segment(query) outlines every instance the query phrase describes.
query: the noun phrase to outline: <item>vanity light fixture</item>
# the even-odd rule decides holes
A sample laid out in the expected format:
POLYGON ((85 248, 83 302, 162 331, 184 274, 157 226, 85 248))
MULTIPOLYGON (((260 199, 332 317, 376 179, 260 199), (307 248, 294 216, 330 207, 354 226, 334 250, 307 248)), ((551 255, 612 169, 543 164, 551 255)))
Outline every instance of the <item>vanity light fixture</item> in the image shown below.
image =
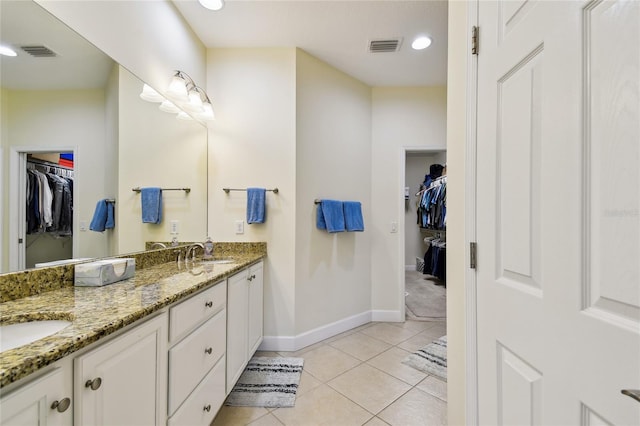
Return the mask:
POLYGON ((176 118, 181 120, 188 121, 192 121, 193 119, 190 115, 183 111, 181 111, 177 114, 176 118))
POLYGON ((199 2, 204 8, 215 11, 221 10, 224 6, 224 0, 198 0, 199 2))
POLYGON ((5 45, 0 45, 0 55, 13 57, 17 56, 17 55, 16 51, 9 47, 5 45))
POLYGON ((178 101, 185 102, 189 102, 189 91, 190 87, 194 87, 196 85, 191 78, 185 73, 181 71, 176 71, 171 81, 166 93, 171 97, 178 101))
POLYGON ((432 41, 431 37, 425 36, 420 36, 415 38, 411 45, 414 50, 421 50, 425 49, 431 45, 432 41))

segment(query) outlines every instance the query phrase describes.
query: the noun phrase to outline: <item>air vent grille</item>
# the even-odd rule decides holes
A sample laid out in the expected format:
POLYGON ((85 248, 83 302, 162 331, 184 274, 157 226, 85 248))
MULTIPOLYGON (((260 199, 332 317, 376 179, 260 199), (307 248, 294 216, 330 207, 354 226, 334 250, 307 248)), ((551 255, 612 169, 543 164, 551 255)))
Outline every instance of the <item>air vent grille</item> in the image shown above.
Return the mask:
POLYGON ((398 52, 401 43, 401 39, 397 38, 392 39, 385 39, 371 40, 369 43, 369 51, 372 53, 398 52))
POLYGON ((31 45, 27 46, 21 46, 21 49, 32 56, 40 58, 41 57, 56 57, 57 54, 45 46, 41 45, 31 45))

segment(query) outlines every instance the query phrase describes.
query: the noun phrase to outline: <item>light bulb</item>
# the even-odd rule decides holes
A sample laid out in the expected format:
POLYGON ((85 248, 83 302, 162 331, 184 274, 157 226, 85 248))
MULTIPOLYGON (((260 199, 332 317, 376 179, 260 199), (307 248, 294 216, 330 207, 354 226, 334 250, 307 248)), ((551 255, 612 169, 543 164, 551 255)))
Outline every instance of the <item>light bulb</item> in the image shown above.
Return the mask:
POLYGON ((207 102, 203 103, 203 112, 196 115, 197 118, 201 120, 208 121, 213 121, 215 118, 213 110, 211 103, 207 102))
POLYGON ((181 110, 168 100, 164 100, 159 107, 159 109, 165 112, 172 113, 177 113, 181 112, 181 110))
POLYGON ((143 85, 143 90, 140 96, 143 100, 151 102, 162 102, 166 99, 165 98, 152 88, 146 84, 143 85))
POLYGON ((185 112, 183 111, 182 111, 178 113, 176 118, 181 120, 188 121, 193 120, 193 118, 185 112))
POLYGON ((177 75, 173 77, 168 89, 166 93, 171 97, 184 102, 188 102, 189 98, 188 97, 188 93, 185 79, 177 75))
POLYGON ((414 50, 422 50, 430 46, 432 42, 431 38, 426 36, 420 36, 413 40, 412 45, 411 45, 414 50))
POLYGON ((189 103, 183 105, 183 108, 188 111, 196 113, 200 113, 203 112, 203 104, 200 93, 197 90, 193 89, 189 93, 189 103))
POLYGON ((217 11, 223 8, 224 6, 224 0, 199 0, 199 3, 205 8, 210 10, 217 11))
POLYGON ((0 46, 0 55, 8 56, 13 57, 17 56, 17 53, 11 48, 7 46, 1 45, 0 46))

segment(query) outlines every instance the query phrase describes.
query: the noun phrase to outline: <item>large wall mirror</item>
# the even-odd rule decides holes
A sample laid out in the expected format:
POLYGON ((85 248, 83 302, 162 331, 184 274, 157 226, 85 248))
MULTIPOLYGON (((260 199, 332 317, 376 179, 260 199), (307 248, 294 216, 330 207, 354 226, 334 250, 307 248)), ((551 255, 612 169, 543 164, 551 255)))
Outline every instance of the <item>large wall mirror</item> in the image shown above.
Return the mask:
MULTIPOLYGON (((65 258, 94 258, 141 251, 149 241, 170 241, 174 236, 180 241, 200 241, 207 236, 207 131, 203 125, 195 121, 178 120, 175 115, 158 110, 159 104, 140 99, 143 82, 32 1, 1 0, 0 5, 0 43, 10 45, 18 54, 14 57, 0 56, 1 98, 0 202, 1 272, 30 268, 37 264, 65 258), (39 185, 47 181, 54 194, 57 183, 66 182, 72 197, 71 211, 72 223, 69 230, 53 225, 35 227, 27 221, 29 212, 46 204, 45 194, 33 206, 34 174, 39 185), (158 224, 142 223, 141 194, 132 189, 142 187, 160 187, 166 189, 162 193, 162 221, 158 224), (99 232, 89 229, 98 203, 102 199, 114 200, 114 228, 99 232), (50 177, 44 179, 32 170, 50 177)), ((51 217, 59 211, 53 201, 51 217)))

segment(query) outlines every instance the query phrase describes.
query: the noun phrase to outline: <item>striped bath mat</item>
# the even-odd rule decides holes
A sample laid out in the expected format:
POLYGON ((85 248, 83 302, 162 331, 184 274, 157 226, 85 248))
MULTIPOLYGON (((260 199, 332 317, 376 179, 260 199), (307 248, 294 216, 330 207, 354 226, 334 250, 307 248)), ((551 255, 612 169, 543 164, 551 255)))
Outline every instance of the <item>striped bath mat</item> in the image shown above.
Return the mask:
POLYGON ((410 355, 401 362, 427 374, 434 375, 446 381, 447 379, 447 336, 445 335, 435 340, 421 349, 410 355))
POLYGON ((274 357, 253 357, 250 361, 226 400, 225 404, 229 406, 283 407, 291 407, 295 405, 296 394, 303 368, 304 359, 300 358, 274 357))

